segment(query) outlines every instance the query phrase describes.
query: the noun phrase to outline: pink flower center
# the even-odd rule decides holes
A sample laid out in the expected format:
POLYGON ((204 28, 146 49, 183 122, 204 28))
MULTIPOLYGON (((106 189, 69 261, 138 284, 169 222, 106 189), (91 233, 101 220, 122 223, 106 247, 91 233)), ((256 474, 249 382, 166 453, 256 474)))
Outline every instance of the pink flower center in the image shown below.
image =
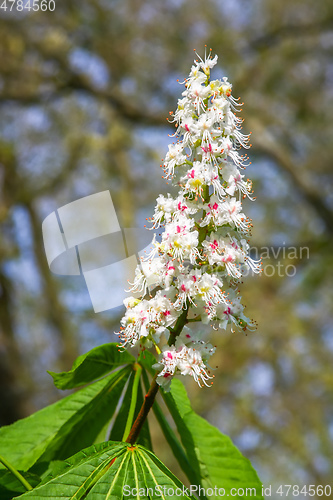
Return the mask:
POLYGON ((210 143, 209 144, 208 146, 201 147, 204 152, 206 153, 210 152, 211 154, 212 150, 212 147, 210 143))
POLYGON ((178 204, 178 209, 179 211, 183 211, 187 209, 187 206, 183 205, 182 206, 180 201, 178 204))
POLYGON ((210 244, 210 245, 213 251, 214 249, 214 251, 218 248, 218 244, 217 240, 214 240, 214 242, 210 244))
POLYGON ((229 306, 225 312, 224 310, 224 315, 225 313, 228 317, 231 313, 231 310, 229 306))

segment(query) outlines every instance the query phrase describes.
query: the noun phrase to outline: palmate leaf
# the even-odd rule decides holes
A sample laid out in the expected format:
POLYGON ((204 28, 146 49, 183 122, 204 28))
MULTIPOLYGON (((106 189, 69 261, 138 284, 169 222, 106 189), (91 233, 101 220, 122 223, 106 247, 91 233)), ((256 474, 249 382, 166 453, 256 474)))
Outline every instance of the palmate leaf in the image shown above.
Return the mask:
POLYGON ((119 352, 119 346, 115 343, 109 343, 95 348, 88 352, 78 357, 75 361, 71 370, 67 372, 56 373, 49 371, 48 372, 52 377, 57 388, 62 389, 69 389, 81 386, 87 384, 104 376, 116 368, 126 364, 132 364, 135 362, 135 358, 126 351, 119 352))
MULTIPOLYGON (((262 484, 249 460, 243 456, 230 439, 192 410, 186 391, 180 380, 174 379, 171 384, 170 394, 163 392, 163 396, 169 410, 175 422, 190 463, 195 470, 197 476, 201 477, 202 486, 206 489, 210 487, 224 488, 227 496, 233 496, 233 498, 243 498, 244 495, 231 495, 230 490, 234 488, 254 488, 250 498, 263 499, 261 492, 262 484)), ((215 498, 214 494, 208 498, 215 498)))
POLYGON ((9 426, 0 428, 1 454, 17 469, 26 471, 38 462, 40 468, 33 470, 39 473, 43 472, 43 462, 47 468, 47 461, 67 458, 81 449, 92 444, 105 423, 110 420, 116 408, 120 396, 132 367, 128 365, 109 376, 82 389, 24 419, 20 420, 9 426))
MULTIPOLYGON (((139 445, 132 446, 127 443, 111 442, 93 446, 66 460, 62 472, 50 481, 19 497, 20 500, 39 500, 47 498, 51 500, 79 500, 83 498, 90 500, 119 500, 125 498, 148 499, 168 499, 175 500, 180 497, 175 494, 183 489, 183 485, 157 458, 152 452, 139 445)), ((195 499, 185 493, 184 499, 195 499)))

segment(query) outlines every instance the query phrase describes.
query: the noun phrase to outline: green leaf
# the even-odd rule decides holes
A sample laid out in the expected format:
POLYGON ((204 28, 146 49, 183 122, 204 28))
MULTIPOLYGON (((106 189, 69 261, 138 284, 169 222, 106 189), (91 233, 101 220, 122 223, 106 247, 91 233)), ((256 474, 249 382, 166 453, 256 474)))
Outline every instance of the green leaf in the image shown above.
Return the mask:
POLYGON ((142 372, 142 366, 136 362, 133 366, 135 373, 133 381, 132 389, 132 393, 130 403, 127 420, 125 427, 124 434, 121 440, 122 441, 126 442, 131 430, 134 421, 135 415, 135 411, 137 406, 138 400, 138 393, 140 384, 140 380, 142 372))
POLYGON ((87 448, 82 450, 74 455, 62 461, 57 460, 49 462, 49 467, 46 473, 42 477, 41 486, 47 483, 58 476, 62 475, 66 472, 71 468, 86 460, 90 456, 97 452, 99 452, 106 448, 110 447, 110 442, 105 442, 101 443, 95 444, 87 448))
POLYGON ((145 351, 141 351, 139 356, 138 361, 142 366, 145 369, 152 375, 154 375, 156 371, 152 369, 152 365, 156 363, 157 361, 154 355, 150 352, 146 350, 145 351))
MULTIPOLYGON (((15 496, 17 496, 25 492, 26 488, 22 484, 10 471, 6 470, 0 470, 0 500, 11 500, 15 496)), ((31 486, 35 487, 40 483, 41 479, 37 475, 20 471, 19 471, 22 476, 28 481, 31 486)))
POLYGON ((110 430, 110 419, 109 419, 100 430, 98 434, 95 438, 92 444, 96 444, 107 441, 110 430))
POLYGON ((67 422, 60 431, 58 436, 41 457, 39 461, 49 461, 55 459, 63 459, 68 457, 85 447, 93 444, 100 431, 112 417, 116 408, 132 367, 128 366, 114 373, 110 376, 88 387, 91 387, 106 380, 108 381, 101 391, 67 422))
MULTIPOLYGON (((17 469, 25 471, 29 469, 38 461, 42 468, 42 462, 66 458, 81 449, 93 443, 100 430, 107 421, 111 419, 124 386, 131 370, 130 365, 107 377, 78 391, 24 419, 20 420, 9 426, 0 428, 1 454, 17 469)), ((43 473, 39 469, 33 472, 43 473)))
MULTIPOLYGON (((173 490, 176 494, 176 489, 183 490, 183 485, 157 458, 153 453, 139 445, 132 446, 127 443, 121 443, 109 442, 91 447, 68 459, 62 473, 48 482, 18 497, 23 500, 39 500, 47 498, 55 500, 79 500, 83 498, 90 500, 118 500, 122 498, 151 499, 179 499, 179 495, 174 494, 163 494, 164 490, 173 490), (162 495, 156 490, 157 486, 161 489, 162 495), (147 496, 147 489, 151 490, 147 496), (136 487, 136 492, 132 491, 136 487)), ((194 500, 195 498, 186 494, 181 498, 194 500)))
MULTIPOLYGON (((195 471, 197 476, 201 477, 201 483, 204 488, 225 488, 226 495, 235 498, 243 498, 242 495, 234 495, 230 493, 231 488, 256 488, 250 498, 263 499, 261 492, 262 484, 251 464, 234 445, 229 437, 223 435, 220 431, 194 412, 191 407, 186 391, 183 385, 178 379, 174 379, 171 384, 170 393, 161 392, 175 422, 184 447, 187 453, 188 459, 195 471)), ((209 498, 215 498, 215 495, 205 494, 209 498)))
POLYGON ((109 343, 95 348, 88 352, 78 357, 75 361, 71 370, 67 372, 56 373, 49 371, 48 372, 52 377, 57 388, 62 389, 70 389, 87 384, 109 373, 117 367, 127 364, 131 364, 135 362, 135 358, 126 351, 119 352, 119 346, 115 343, 109 343))
POLYGON ((109 440, 114 441, 121 441, 124 433, 125 428, 129 410, 132 392, 134 373, 132 372, 129 379, 125 394, 123 400, 116 417, 110 433, 109 440))

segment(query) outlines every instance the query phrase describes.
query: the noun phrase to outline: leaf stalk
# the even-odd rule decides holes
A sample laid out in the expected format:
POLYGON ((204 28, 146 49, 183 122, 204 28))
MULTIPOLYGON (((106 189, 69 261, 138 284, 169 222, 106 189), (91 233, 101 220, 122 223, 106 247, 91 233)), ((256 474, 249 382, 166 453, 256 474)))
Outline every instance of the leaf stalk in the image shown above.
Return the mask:
POLYGON ((5 458, 0 455, 0 462, 9 470, 28 491, 32 490, 33 488, 30 484, 20 473, 20 472, 15 469, 14 466, 9 463, 5 458))

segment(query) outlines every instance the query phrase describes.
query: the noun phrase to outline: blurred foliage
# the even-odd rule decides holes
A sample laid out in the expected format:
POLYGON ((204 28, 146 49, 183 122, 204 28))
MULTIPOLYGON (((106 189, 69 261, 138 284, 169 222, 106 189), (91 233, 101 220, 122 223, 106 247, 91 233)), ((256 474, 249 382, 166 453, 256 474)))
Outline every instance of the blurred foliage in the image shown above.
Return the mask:
MULTIPOLYGON (((269 254, 262 277, 248 279, 242 289, 250 315, 260 323, 257 331, 246 337, 238 333, 213 334, 217 348, 214 389, 200 391, 193 382, 188 383, 196 408, 231 438, 253 462, 265 484, 328 484, 332 475, 333 409, 332 265, 333 205, 332 189, 333 121, 333 5, 331 1, 241 0, 65 0, 56 0, 55 12, 0 12, 0 232, 0 424, 9 423, 60 397, 44 370, 69 369, 74 358, 89 348, 115 339, 121 310, 94 314, 82 279, 75 277, 56 277, 50 273, 44 253, 40 226, 45 216, 58 207, 83 196, 110 188, 122 227, 140 226, 151 213, 156 196, 167 189, 157 168, 173 132, 166 121, 182 90, 175 81, 184 79, 192 62, 193 48, 203 55, 205 43, 219 55, 218 76, 227 75, 233 84, 233 93, 244 101, 245 130, 253 132, 249 175, 254 181, 257 203, 246 202, 246 209, 254 221, 252 246, 269 254), (286 276, 287 265, 295 266, 295 276, 286 276), (310 253, 301 252, 299 247, 307 247, 310 253)), ((163 441, 155 434, 155 452, 172 467, 171 457, 164 457, 163 441)))

